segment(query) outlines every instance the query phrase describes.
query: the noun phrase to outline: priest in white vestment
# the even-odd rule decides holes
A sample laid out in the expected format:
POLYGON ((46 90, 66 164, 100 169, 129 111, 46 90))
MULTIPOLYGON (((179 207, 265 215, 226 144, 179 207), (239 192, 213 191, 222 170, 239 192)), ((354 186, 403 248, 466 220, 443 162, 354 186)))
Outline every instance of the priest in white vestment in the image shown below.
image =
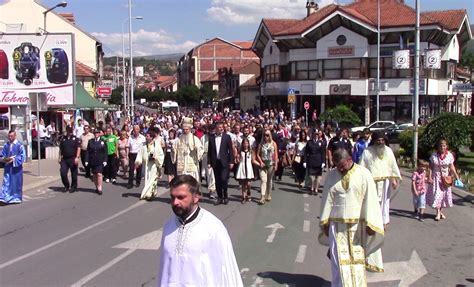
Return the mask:
POLYGON ((231 240, 225 227, 219 219, 205 209, 200 208, 198 204, 200 197, 199 184, 195 178, 189 175, 177 175, 170 183, 171 204, 174 215, 165 223, 161 242, 160 267, 158 277, 158 286, 164 287, 168 286, 239 287, 243 285, 240 273, 234 253, 231 240))
POLYGON ((367 285, 366 270, 374 272, 383 272, 383 265, 381 249, 384 236, 384 228, 375 185, 370 172, 365 168, 353 163, 351 156, 345 149, 337 149, 333 155, 333 162, 337 168, 331 170, 325 180, 321 208, 319 240, 321 244, 329 246, 329 256, 331 260, 332 280, 331 287, 344 286, 358 287, 367 285))
POLYGON ((183 134, 174 142, 172 150, 172 160, 176 165, 178 175, 183 174, 188 174, 192 176, 199 181, 200 177, 199 161, 201 160, 204 152, 204 150, 200 139, 191 133, 191 129, 194 121, 190 118, 184 118, 182 126, 183 134))
POLYGON ((159 173, 159 169, 162 165, 164 160, 164 153, 161 144, 155 138, 156 134, 153 130, 149 130, 146 135, 146 142, 140 149, 135 161, 135 166, 143 165, 144 169, 144 174, 145 184, 140 196, 140 199, 150 200, 156 197, 157 193, 157 188, 159 173))
POLYGON ((380 205, 382 211, 384 227, 386 228, 390 221, 389 215, 390 205, 390 199, 392 191, 396 190, 401 179, 401 175, 392 149, 386 145, 387 141, 383 133, 379 132, 376 132, 372 134, 371 142, 368 148, 364 150, 360 161, 360 165, 366 167, 371 173, 376 184, 378 197, 380 205))

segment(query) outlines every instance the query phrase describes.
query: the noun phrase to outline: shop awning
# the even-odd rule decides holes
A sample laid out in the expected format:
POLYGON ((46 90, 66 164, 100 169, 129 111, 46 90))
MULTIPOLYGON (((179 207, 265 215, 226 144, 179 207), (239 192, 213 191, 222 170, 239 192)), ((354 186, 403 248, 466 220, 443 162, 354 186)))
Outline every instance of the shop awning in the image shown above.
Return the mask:
POLYGON ((107 105, 103 103, 102 103, 95 98, 90 95, 80 83, 76 83, 76 104, 72 107, 70 107, 74 109, 89 110, 114 110, 117 108, 113 105, 107 105))

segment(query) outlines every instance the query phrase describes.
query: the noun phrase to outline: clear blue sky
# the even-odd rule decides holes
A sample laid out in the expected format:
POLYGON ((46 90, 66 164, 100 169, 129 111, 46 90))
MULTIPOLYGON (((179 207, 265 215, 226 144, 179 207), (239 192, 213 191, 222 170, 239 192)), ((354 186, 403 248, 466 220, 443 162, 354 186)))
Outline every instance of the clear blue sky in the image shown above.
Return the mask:
MULTIPOLYGON (((211 38, 218 37, 231 41, 242 40, 253 40, 259 24, 262 17, 269 18, 303 18, 306 12, 305 7, 306 0, 133 0, 133 16, 143 16, 144 20, 133 20, 134 42, 134 55, 175 53, 187 51, 195 45, 211 38)), ((91 33, 101 40, 105 46, 106 57, 121 53, 122 47, 122 23, 128 18, 128 0, 68 0, 68 6, 64 8, 56 8, 56 12, 73 12, 77 23, 82 29, 91 33)), ((474 24, 474 1, 468 0, 420 0, 422 11, 433 10, 467 9, 470 24, 474 24)), ((41 0, 43 4, 49 7, 61 2, 61 0, 41 0)), ((407 4, 414 7, 416 0, 405 0, 407 4)), ((339 4, 353 2, 350 0, 340 0, 339 4)), ((322 5, 332 0, 322 0, 322 5)), ((125 32, 128 32, 128 26, 124 25, 125 32)))

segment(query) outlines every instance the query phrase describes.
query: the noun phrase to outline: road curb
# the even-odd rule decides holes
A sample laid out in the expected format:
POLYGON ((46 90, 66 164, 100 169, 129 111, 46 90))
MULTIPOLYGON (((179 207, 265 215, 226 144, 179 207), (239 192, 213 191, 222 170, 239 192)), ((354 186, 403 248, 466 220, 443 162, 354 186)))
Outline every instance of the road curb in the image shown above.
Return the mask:
MULTIPOLYGON (((453 186, 451 189, 452 193, 466 201, 472 204, 474 204, 474 195, 464 190, 453 186)), ((410 179, 411 181, 411 173, 408 171, 401 169, 400 170, 402 176, 410 179)))
POLYGON ((34 189, 60 180, 60 178, 56 176, 38 176, 40 177, 35 177, 35 182, 28 184, 23 186, 23 191, 30 191, 34 190, 34 189))

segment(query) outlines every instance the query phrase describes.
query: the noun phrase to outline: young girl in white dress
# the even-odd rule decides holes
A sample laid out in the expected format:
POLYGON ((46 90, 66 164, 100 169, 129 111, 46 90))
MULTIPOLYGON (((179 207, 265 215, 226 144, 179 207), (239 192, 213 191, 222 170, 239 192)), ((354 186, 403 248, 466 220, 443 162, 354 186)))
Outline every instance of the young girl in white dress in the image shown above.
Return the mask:
POLYGON ((236 178, 240 182, 242 193, 242 197, 241 202, 242 204, 246 202, 251 200, 250 181, 254 179, 254 176, 252 162, 252 152, 249 141, 246 137, 242 140, 240 153, 238 156, 238 163, 239 163, 237 171, 236 178))

